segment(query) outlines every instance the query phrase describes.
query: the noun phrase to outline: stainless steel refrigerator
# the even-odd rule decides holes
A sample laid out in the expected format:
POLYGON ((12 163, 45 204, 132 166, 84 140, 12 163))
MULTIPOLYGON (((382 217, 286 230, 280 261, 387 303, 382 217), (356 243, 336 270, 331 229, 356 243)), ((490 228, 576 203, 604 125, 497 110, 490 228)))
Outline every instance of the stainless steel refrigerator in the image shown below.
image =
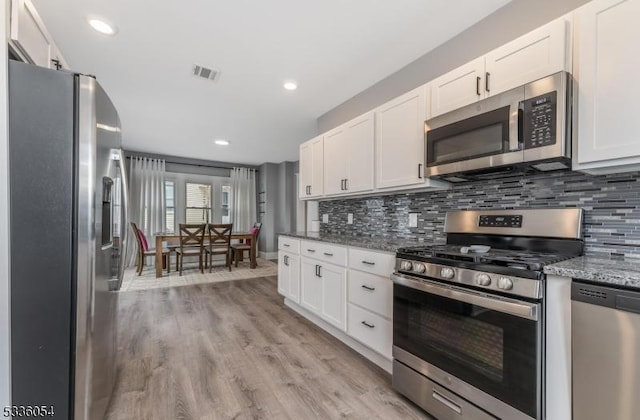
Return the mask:
POLYGON ((117 291, 122 280, 127 229, 126 209, 127 183, 121 146, 120 122, 116 109, 97 81, 92 77, 47 69, 14 61, 9 61, 9 125, 11 285, 11 356, 12 400, 14 405, 52 407, 56 419, 102 419, 111 397, 116 375, 116 350, 117 291))

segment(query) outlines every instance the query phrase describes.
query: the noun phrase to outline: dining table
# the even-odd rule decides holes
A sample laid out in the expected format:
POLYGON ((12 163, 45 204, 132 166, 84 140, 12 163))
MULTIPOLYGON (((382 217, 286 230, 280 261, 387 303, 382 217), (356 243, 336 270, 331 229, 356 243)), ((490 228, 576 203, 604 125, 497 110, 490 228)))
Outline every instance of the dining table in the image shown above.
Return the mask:
MULTIPOLYGON (((155 234, 155 264, 156 278, 162 277, 162 273, 163 269, 162 264, 162 254, 164 242, 169 243, 180 243, 180 235, 172 232, 160 232, 155 234)), ((251 232, 236 232, 231 234, 231 240, 238 240, 242 242, 249 240, 251 241, 250 258, 250 268, 254 270, 257 266, 257 241, 256 234, 251 232)), ((239 259, 242 260, 242 253, 239 259)), ((205 234, 205 240, 208 238, 205 234)))

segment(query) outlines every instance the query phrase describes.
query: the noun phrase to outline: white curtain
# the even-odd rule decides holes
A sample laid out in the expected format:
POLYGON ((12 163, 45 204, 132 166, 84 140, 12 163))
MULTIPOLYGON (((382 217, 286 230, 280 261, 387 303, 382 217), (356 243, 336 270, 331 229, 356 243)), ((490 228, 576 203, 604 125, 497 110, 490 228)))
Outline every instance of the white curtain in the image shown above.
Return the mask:
POLYGON ((231 171, 231 185, 232 193, 231 220, 235 232, 245 232, 249 230, 257 220, 256 217, 256 191, 255 170, 247 168, 233 168, 231 171))
MULTIPOLYGON (((143 157, 132 157, 130 166, 129 221, 135 222, 144 233, 149 243, 150 248, 155 247, 154 234, 165 231, 165 190, 164 186, 165 174, 165 161, 161 159, 155 159, 143 157)), ((135 246, 129 246, 127 260, 130 266, 135 263, 135 246)), ((132 245, 136 241, 131 241, 132 245)))

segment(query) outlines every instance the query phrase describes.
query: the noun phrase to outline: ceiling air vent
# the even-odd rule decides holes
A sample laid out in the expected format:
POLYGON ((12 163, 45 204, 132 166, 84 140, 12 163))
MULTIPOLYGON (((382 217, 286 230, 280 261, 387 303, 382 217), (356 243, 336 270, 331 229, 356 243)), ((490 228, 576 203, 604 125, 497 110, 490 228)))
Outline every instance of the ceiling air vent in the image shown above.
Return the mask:
POLYGON ((193 75, 199 78, 207 79, 213 81, 215 81, 218 77, 220 72, 216 69, 208 68, 203 66, 197 65, 193 65, 193 75))

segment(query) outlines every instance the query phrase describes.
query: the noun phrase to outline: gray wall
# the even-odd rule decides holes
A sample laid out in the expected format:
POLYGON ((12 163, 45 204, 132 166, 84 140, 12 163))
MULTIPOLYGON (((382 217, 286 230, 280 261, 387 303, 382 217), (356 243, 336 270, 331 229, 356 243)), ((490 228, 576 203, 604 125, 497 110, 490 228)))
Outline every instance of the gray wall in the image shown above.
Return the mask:
POLYGON ((4 6, 0 6, 0 63, 4 63, 0 67, 0 406, 11 406, 10 379, 10 296, 9 237, 9 215, 8 140, 7 107, 7 39, 9 16, 8 10, 10 2, 4 2, 4 6))
POLYGON ((446 239, 443 232, 445 213, 451 210, 480 209, 556 208, 578 207, 584 209, 585 215, 583 227, 586 254, 619 257, 640 257, 640 172, 598 176, 594 176, 576 172, 567 171, 558 173, 511 177, 490 181, 469 182, 453 185, 450 190, 379 197, 320 202, 320 213, 329 213, 329 224, 321 224, 321 232, 326 233, 394 238, 407 238, 423 240, 427 243, 442 243, 446 239), (418 228, 408 228, 409 213, 418 213, 418 228), (348 212, 354 214, 354 224, 346 224, 348 212))
MULTIPOLYGON (((457 36, 342 104, 331 110, 318 118, 318 132, 323 133, 402 94, 422 85, 447 72, 492 50, 588 2, 588 0, 514 0, 457 36)), ((425 24, 429 24, 429 18, 425 18, 425 24)))

